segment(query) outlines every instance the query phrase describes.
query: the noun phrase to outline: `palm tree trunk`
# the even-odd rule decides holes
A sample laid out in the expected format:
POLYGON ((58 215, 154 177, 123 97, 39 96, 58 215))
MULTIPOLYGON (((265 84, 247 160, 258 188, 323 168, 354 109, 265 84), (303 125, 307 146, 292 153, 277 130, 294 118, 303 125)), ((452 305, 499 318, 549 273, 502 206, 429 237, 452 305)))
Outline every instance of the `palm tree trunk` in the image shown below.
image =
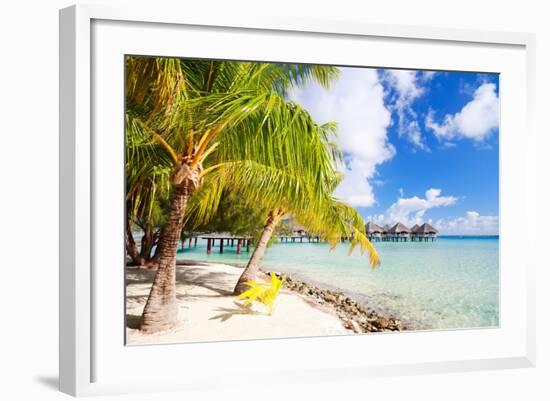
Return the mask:
POLYGON ((139 250, 131 229, 131 224, 127 220, 126 229, 126 250, 128 255, 131 259, 131 264, 136 266, 139 262, 139 250))
POLYGON ((158 246, 159 250, 158 269, 146 304, 141 319, 141 326, 140 328, 143 332, 152 333, 169 329, 173 327, 177 324, 177 317, 178 309, 176 301, 176 257, 178 244, 182 228, 184 214, 191 191, 189 185, 175 186, 170 204, 168 221, 163 229, 163 234, 158 246))
POLYGON ((144 234, 141 239, 141 247, 140 252, 141 256, 145 259, 150 259, 153 245, 153 229, 151 225, 152 224, 147 223, 145 227, 144 234))
POLYGON ((156 244, 155 250, 150 261, 152 265, 157 266, 158 266, 158 262, 160 257, 160 242, 162 241, 163 235, 163 229, 161 229, 154 235, 156 236, 155 241, 155 246, 156 244))
POLYGON ((261 236, 245 269, 239 279, 234 290, 234 294, 238 295, 249 289, 249 286, 245 284, 249 280, 255 280, 260 266, 260 262, 265 252, 268 243, 272 235, 274 230, 280 219, 284 214, 283 209, 278 209, 270 212, 264 226, 261 236))

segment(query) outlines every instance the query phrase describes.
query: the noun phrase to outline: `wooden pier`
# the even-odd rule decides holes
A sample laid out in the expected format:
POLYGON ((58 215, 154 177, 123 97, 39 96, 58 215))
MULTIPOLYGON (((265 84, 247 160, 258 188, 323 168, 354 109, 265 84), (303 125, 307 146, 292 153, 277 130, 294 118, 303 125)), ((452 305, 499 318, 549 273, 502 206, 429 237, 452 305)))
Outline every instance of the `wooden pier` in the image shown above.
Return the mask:
POLYGON ((185 251, 186 243, 188 244, 188 248, 192 248, 194 242, 194 247, 197 247, 198 239, 199 235, 192 235, 190 236, 185 236, 181 238, 181 248, 182 252, 184 249, 185 251))
POLYGON ((278 240, 282 243, 291 242, 298 242, 303 243, 305 238, 308 242, 319 242, 321 241, 319 236, 301 235, 280 235, 278 240))
POLYGON ((250 252, 251 245, 251 241, 250 237, 240 236, 226 236, 206 235, 199 238, 207 240, 207 254, 210 254, 212 252, 212 248, 215 247, 217 240, 219 243, 219 253, 224 253, 224 244, 232 248, 236 245, 237 247, 237 254, 240 255, 243 247, 245 246, 246 252, 250 252))

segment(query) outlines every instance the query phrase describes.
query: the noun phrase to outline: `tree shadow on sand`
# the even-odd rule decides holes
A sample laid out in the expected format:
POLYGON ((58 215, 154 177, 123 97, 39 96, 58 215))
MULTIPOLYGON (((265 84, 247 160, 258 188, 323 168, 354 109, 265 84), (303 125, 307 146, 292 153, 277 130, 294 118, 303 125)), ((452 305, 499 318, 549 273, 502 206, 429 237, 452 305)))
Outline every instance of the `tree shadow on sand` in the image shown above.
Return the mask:
POLYGON ((140 328, 141 320, 141 316, 137 315, 127 314, 126 317, 126 327, 130 329, 138 329, 140 328))
POLYGON ((228 320, 232 317, 236 315, 261 315, 261 313, 252 309, 250 304, 245 306, 235 301, 236 308, 219 308, 216 310, 223 313, 221 313, 208 319, 211 320, 215 320, 219 319, 222 323, 228 320))
POLYGON ((152 269, 132 268, 127 268, 126 273, 126 285, 143 284, 152 283, 156 274, 156 270, 152 269))
MULTIPOLYGON (((233 296, 233 287, 235 279, 234 275, 221 271, 206 271, 200 268, 187 267, 182 263, 178 263, 178 268, 176 271, 176 283, 187 283, 210 291, 214 294, 203 293, 197 294, 176 294, 178 300, 182 299, 191 300, 194 298, 205 298, 228 297, 233 296)), ((156 270, 146 269, 127 269, 126 285, 147 284, 152 283, 156 274, 156 270)), ((236 315, 258 315, 259 313, 251 309, 250 305, 245 306, 235 301, 236 308, 218 308, 217 311, 221 313, 208 319, 211 320, 220 320, 224 322, 236 315)), ((128 314, 126 316, 126 326, 131 329, 139 329, 141 316, 128 314)), ((148 296, 144 294, 132 295, 127 294, 125 299, 145 304, 148 296)), ((199 263, 193 262, 194 266, 199 263)))
POLYGON ((224 287, 223 283, 233 276, 224 272, 217 272, 213 271, 205 273, 202 269, 187 268, 187 269, 178 270, 176 273, 176 281, 179 283, 191 283, 194 285, 199 286, 219 294, 219 296, 229 296, 233 295, 232 288, 224 287))
MULTIPOLYGON (((205 273, 204 269, 189 267, 185 268, 177 269, 176 274, 176 283, 187 283, 202 287, 216 293, 220 296, 231 296, 233 287, 223 284, 229 282, 233 275, 224 272, 210 271, 205 273)), ((128 269, 126 277, 126 285, 149 284, 153 282, 157 270, 149 269, 128 269)), ((179 262, 178 267, 183 266, 179 262)))
POLYGON ((195 260, 185 260, 177 259, 176 261, 176 265, 179 266, 209 266, 212 264, 209 262, 203 262, 195 260))

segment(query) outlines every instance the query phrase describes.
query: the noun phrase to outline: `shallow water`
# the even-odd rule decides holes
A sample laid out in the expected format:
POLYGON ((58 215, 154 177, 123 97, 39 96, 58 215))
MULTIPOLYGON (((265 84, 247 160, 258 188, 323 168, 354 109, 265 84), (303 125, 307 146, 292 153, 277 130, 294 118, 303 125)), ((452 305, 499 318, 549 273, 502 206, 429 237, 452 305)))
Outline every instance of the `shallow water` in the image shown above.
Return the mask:
MULTIPOLYGON (((358 251, 349 257, 347 244, 341 244, 331 252, 327 244, 309 243, 295 243, 273 244, 266 252, 263 262, 264 269, 289 273, 294 277, 326 287, 340 289, 357 299, 382 312, 392 314, 418 329, 440 329, 486 327, 499 326, 499 237, 442 237, 433 242, 374 242, 382 261, 380 267, 373 271, 368 264, 368 255, 360 255, 358 251)), ((235 247, 224 246, 224 253, 219 255, 219 246, 214 247, 212 254, 206 255, 206 241, 199 240, 198 246, 178 252, 178 259, 189 259, 246 264, 249 255, 245 252, 237 256, 235 247)))

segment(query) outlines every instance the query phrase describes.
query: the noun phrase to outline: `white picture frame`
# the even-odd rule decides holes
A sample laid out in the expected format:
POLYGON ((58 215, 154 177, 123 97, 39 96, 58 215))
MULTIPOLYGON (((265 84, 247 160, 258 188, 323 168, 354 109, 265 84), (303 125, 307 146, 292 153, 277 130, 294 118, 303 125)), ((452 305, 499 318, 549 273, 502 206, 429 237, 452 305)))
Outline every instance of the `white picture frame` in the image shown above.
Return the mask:
MULTIPOLYGON (((535 365, 535 313, 534 274, 537 256, 534 246, 513 235, 513 228, 525 223, 530 232, 535 232, 536 208, 535 133, 533 128, 534 98, 534 36, 529 34, 371 24, 364 22, 279 19, 266 17, 238 20, 187 14, 182 10, 79 5, 60 10, 60 390, 73 395, 83 395, 204 388, 234 385, 245 368, 234 364, 206 364, 200 358, 214 358, 221 353, 229 360, 245 351, 273 357, 274 365, 256 368, 246 376, 265 384, 275 380, 301 381, 476 370, 530 367, 535 365), (105 206, 111 201, 104 185, 119 189, 123 178, 120 144, 123 135, 110 145, 103 136, 94 136, 94 132, 116 129, 116 117, 123 121, 123 93, 119 86, 122 67, 111 75, 105 73, 121 54, 132 53, 170 55, 171 41, 157 40, 173 32, 201 37, 214 48, 213 35, 237 35, 245 41, 259 34, 274 45, 254 57, 254 46, 237 51, 229 46, 218 50, 217 57, 274 60, 283 56, 292 61, 312 61, 316 57, 289 46, 276 56, 277 44, 286 40, 323 41, 340 40, 343 55, 348 42, 372 47, 373 53, 382 55, 376 66, 440 69, 475 69, 490 50, 494 54, 481 71, 502 73, 505 78, 501 99, 502 104, 501 195, 501 306, 506 316, 499 328, 492 330, 467 330, 364 336, 251 341, 226 343, 188 344, 127 348, 119 339, 123 317, 118 306, 106 312, 106 304, 119 305, 121 280, 96 269, 107 260, 122 264, 118 254, 101 248, 101 242, 117 240, 117 225, 111 236, 104 231, 106 222, 116 222, 123 203, 107 211, 105 206), (461 64, 427 57, 424 61, 415 59, 406 66, 377 47, 398 46, 436 46, 442 60, 446 54, 465 52, 461 64), (164 359, 173 359, 159 375, 149 375, 146 381, 130 368, 139 361, 147 360, 150 367, 164 359), (429 345, 435 354, 425 358, 399 351, 429 345), (379 355, 373 350, 391 347, 399 356, 379 355), (522 256, 507 245, 517 241, 525 248, 522 256), (280 360, 280 346, 301 352, 290 353, 280 360), (447 348, 452 342, 456 348, 442 353, 437 347, 447 348), (135 45, 145 30, 149 39, 135 45), (106 334, 111 328, 116 334, 113 341, 106 334), (178 352, 185 356, 176 366, 178 352), (114 95, 103 97, 108 87, 114 95), (515 88, 517 96, 509 96, 511 88, 515 88), (513 131, 522 133, 520 137, 508 134, 513 131), (324 356, 319 358, 317 349, 323 349, 324 356), (116 327, 109 327, 116 319, 120 320, 116 327), (101 290, 102 300, 93 297, 101 290), (104 177, 108 171, 113 181, 104 177), (480 55, 477 60, 470 53, 480 55)), ((337 64, 366 65, 358 56, 337 64)), ((338 55, 334 54, 323 62, 336 62, 338 55)), ((123 253, 122 237, 117 245, 123 253)))

